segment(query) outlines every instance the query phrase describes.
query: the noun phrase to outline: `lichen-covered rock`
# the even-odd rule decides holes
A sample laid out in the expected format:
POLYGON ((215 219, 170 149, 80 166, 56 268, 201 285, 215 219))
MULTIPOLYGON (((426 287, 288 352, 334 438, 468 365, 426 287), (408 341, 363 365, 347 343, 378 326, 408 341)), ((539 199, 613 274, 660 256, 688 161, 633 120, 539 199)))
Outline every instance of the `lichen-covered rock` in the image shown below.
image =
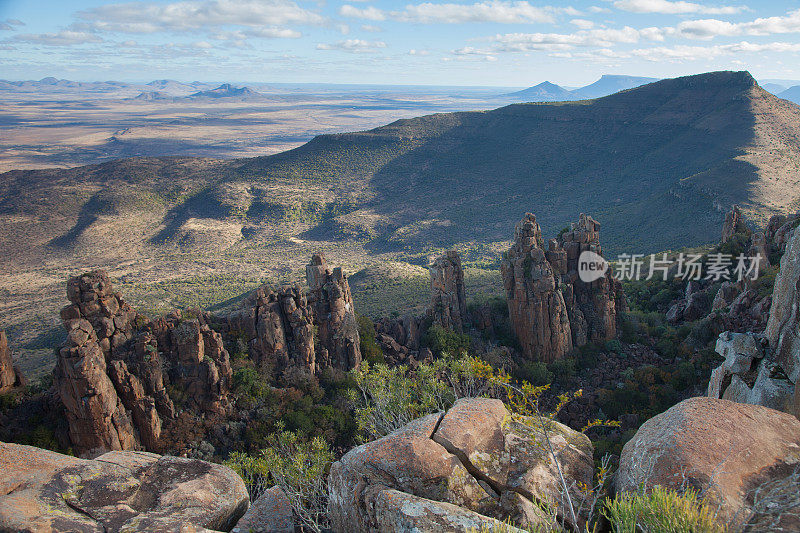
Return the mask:
POLYGON ((679 489, 692 488, 703 492, 713 508, 718 508, 722 521, 731 521, 735 526, 748 518, 752 510, 754 490, 766 482, 786 479, 800 464, 800 421, 788 414, 764 407, 708 398, 690 398, 644 423, 623 449, 616 483, 618 492, 635 491, 642 485, 645 489, 658 485, 679 489))
POLYGON ((14 365, 6 334, 4 330, 0 330, 0 395, 7 393, 19 386, 23 385, 25 380, 19 368, 14 365))
POLYGON ((247 511, 238 522, 231 533, 295 533, 295 519, 291 502, 280 487, 275 486, 263 492, 252 504, 247 511))
POLYGON ((0 482, 0 530, 25 532, 44 531, 120 532, 229 530, 247 509, 248 497, 244 482, 228 467, 203 461, 158 455, 142 452, 111 452, 92 460, 80 459, 28 446, 0 443, 0 468, 3 472, 0 482))
MULTIPOLYGON (((556 506, 561 516, 569 517, 561 503, 559 482, 555 465, 548 455, 544 432, 538 420, 512 417, 499 400, 477 398, 460 400, 445 413, 432 415, 416 420, 393 434, 353 449, 332 466, 329 479, 330 495, 330 516, 335 532, 395 531, 384 524, 403 524, 402 529, 417 524, 421 531, 432 531, 451 520, 460 525, 452 530, 465 531, 475 526, 475 520, 491 523, 490 518, 508 519, 522 526, 543 525, 547 518, 541 510, 540 504, 556 506)), ((586 437, 556 422, 547 420, 545 426, 552 446, 566 477, 579 483, 591 483, 593 469, 591 444, 586 437)))
POLYGON ((449 250, 433 262, 429 268, 430 276, 431 300, 428 312, 433 323, 454 331, 461 332, 466 318, 466 301, 463 271, 459 254, 454 250, 449 250))
POLYGON ((353 302, 348 281, 341 268, 337 267, 331 270, 328 266, 323 255, 315 254, 306 269, 306 275, 309 288, 309 303, 314 307, 314 318, 318 331, 318 339, 320 347, 326 354, 323 365, 347 371, 357 368, 361 363, 360 340, 353 302))
POLYGON ((528 213, 516 226, 514 243, 504 257, 500 266, 509 309, 510 320, 525 357, 533 360, 553 361, 561 358, 569 352, 573 346, 570 322, 563 294, 559 289, 559 281, 542 248, 541 230, 533 214, 528 213))

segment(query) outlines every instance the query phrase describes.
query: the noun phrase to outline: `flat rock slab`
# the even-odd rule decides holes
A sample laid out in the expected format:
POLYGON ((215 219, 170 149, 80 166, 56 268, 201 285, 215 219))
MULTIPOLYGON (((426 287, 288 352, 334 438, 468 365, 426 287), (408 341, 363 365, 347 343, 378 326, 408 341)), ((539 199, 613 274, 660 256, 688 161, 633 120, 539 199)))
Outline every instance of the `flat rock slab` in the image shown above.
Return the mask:
POLYGON ((80 459, 29 446, 0 443, 0 531, 140 532, 229 530, 247 509, 248 496, 243 480, 229 468, 203 461, 131 451, 107 453, 93 460, 80 459))

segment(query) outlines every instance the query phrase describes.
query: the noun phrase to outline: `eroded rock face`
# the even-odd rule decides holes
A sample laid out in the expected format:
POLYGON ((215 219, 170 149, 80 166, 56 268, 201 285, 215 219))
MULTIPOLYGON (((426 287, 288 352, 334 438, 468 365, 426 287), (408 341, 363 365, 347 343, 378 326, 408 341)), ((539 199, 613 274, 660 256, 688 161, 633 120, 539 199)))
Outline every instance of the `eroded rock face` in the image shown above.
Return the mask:
POLYGON ((581 213, 578 223, 573 223, 570 230, 549 241, 547 252, 542 251, 541 232, 534 215, 528 214, 517 226, 515 241, 501 265, 512 325, 528 358, 551 361, 562 357, 574 347, 609 340, 616 336, 618 311, 625 309, 625 301, 620 282, 613 277, 610 269, 600 278, 586 283, 579 277, 578 264, 582 253, 589 252, 602 256, 599 235, 600 224, 589 216, 581 213))
POLYGON ((130 450, 139 446, 132 422, 108 375, 106 359, 92 326, 85 318, 70 319, 66 324, 68 331, 68 344, 60 349, 54 371, 54 384, 66 409, 70 438, 77 453, 84 455, 95 455, 99 452, 111 450, 130 450))
MULTIPOLYGON (((543 433, 536 421, 512 418, 500 400, 478 399, 460 399, 447 413, 435 414, 419 419, 390 435, 353 449, 332 466, 329 479, 330 495, 330 516, 335 532, 395 531, 396 524, 403 531, 411 531, 415 523, 420 531, 439 531, 446 523, 449 531, 466 531, 483 523, 491 524, 495 518, 508 519, 522 526, 544 523, 546 519, 532 502, 547 502, 558 507, 560 503, 557 473, 543 446, 543 433)), ((590 484, 593 470, 591 442, 586 437, 556 422, 548 422, 548 434, 567 478, 590 484)), ((560 508, 561 516, 567 516, 565 509, 560 508)))
POLYGON ((433 323, 454 331, 462 332, 466 315, 466 301, 463 271, 459 254, 454 250, 449 250, 433 262, 429 268, 430 277, 431 299, 430 306, 428 311, 433 323))
POLYGON ((790 239, 780 265, 780 271, 776 277, 767 327, 765 333, 769 342, 770 348, 773 352, 773 360, 783 368, 790 380, 795 384, 800 376, 800 295, 797 290, 800 283, 800 231, 795 230, 790 239))
POLYGON ((617 476, 617 492, 636 491, 642 483, 646 489, 658 485, 679 489, 692 488, 706 493, 713 508, 719 507, 719 515, 725 521, 741 524, 752 512, 752 491, 766 482, 786 479, 800 463, 800 422, 791 415, 760 406, 740 404, 724 400, 704 398, 690 398, 642 424, 635 436, 624 446, 617 476))
POLYGON ((728 242, 736 233, 749 233, 749 230, 746 225, 742 214, 738 205, 734 205, 729 213, 727 213, 723 226, 721 238, 721 242, 724 243, 728 242))
POLYGON ((231 533, 295 533, 295 520, 291 502, 280 487, 275 486, 267 490, 251 503, 250 507, 233 529, 231 533))
POLYGON ((4 473, 0 481, 0 531, 53 531, 120 532, 229 530, 247 509, 248 497, 244 483, 238 475, 227 467, 198 460, 156 455, 144 452, 109 452, 93 460, 80 459, 28 446, 0 443, 0 467, 4 473))
POLYGON ((534 215, 529 213, 516 226, 514 243, 502 260, 501 269, 511 322, 526 358, 551 361, 561 358, 571 350, 573 346, 570 322, 564 297, 559 289, 559 281, 542 247, 541 230, 534 215))
POLYGON ((7 393, 19 386, 23 385, 25 381, 18 367, 14 365, 6 334, 4 330, 0 330, 0 395, 7 393))
POLYGON ((306 275, 309 288, 309 303, 313 306, 315 324, 318 330, 318 341, 320 352, 317 359, 325 366, 347 371, 358 367, 361 361, 360 340, 353 302, 348 281, 341 268, 337 267, 332 270, 328 267, 323 255, 315 254, 306 269, 306 275))

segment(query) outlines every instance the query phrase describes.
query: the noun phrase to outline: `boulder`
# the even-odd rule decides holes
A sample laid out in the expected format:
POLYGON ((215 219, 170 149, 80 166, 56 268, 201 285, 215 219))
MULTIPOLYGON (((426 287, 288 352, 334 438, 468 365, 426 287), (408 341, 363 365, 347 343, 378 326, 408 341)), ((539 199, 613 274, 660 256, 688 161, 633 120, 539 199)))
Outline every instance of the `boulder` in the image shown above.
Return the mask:
POLYGON ((749 371, 754 360, 764 358, 764 353, 759 338, 752 334, 742 333, 735 333, 726 331, 719 335, 715 348, 716 352, 725 358, 724 365, 729 373, 743 373, 749 371))
POLYGON ((463 331, 464 323, 466 319, 466 301, 463 271, 459 254, 454 250, 450 250, 438 258, 429 266, 431 298, 428 314, 432 318, 432 323, 437 324, 447 329, 459 332, 463 331))
MULTIPOLYGON (((548 519, 540 508, 540 503, 557 507, 560 516, 569 516, 561 501, 557 471, 546 450, 543 431, 537 420, 511 416, 500 401, 478 398, 458 400, 447 412, 423 417, 387 436, 353 449, 332 466, 329 479, 330 516, 335 532, 410 531, 416 526, 421 531, 466 531, 483 523, 493 523, 492 518, 508 519, 522 527, 542 526, 548 519), (448 529, 445 524, 460 524, 448 529)), ((549 419, 546 424, 551 444, 568 479, 591 484, 593 469, 591 442, 585 436, 549 419)))
POLYGON ((741 289, 736 283, 729 281, 724 281, 721 285, 712 303, 712 311, 717 311, 725 308, 731 305, 736 298, 740 294, 741 289))
POLYGON ((80 459, 28 446, 0 443, 0 466, 4 474, 0 480, 0 531, 56 531, 117 532, 229 530, 247 509, 248 497, 244 483, 238 475, 227 467, 198 460, 156 455, 144 452, 111 452, 92 460, 80 459))
POLYGON ((787 480, 800 464, 800 421, 788 414, 764 407, 708 398, 690 398, 644 423, 622 450, 616 484, 617 492, 636 491, 641 485, 645 489, 658 485, 678 489, 693 488, 704 493, 714 509, 719 508, 719 518, 736 526, 742 524, 752 513, 754 491, 766 483, 787 480))
POLYGON ((295 533, 295 519, 291 503, 280 487, 275 486, 263 492, 252 504, 247 511, 238 522, 231 533, 295 533))

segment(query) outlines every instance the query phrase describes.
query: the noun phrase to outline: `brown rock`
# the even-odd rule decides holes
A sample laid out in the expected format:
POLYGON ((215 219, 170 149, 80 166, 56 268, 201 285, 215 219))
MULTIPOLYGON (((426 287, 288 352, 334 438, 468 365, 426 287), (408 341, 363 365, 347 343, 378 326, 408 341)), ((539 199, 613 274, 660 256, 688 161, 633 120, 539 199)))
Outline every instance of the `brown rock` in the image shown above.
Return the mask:
POLYGON ((8 341, 5 331, 0 330, 0 395, 7 393, 15 388, 24 384, 24 379, 20 371, 13 363, 11 352, 8 346, 8 341))
POLYGON ((786 373, 789 378, 793 383, 797 383, 800 376, 800 297, 797 290, 800 283, 800 231, 795 230, 791 237, 780 263, 780 270, 775 280, 769 317, 765 333, 773 353, 772 358, 786 373))
MULTIPOLYGON (((543 432, 535 420, 513 418, 499 400, 476 398, 459 400, 447 413, 430 415, 417 420, 388 436, 353 449, 331 467, 330 482, 330 515, 335 532, 393 531, 388 524, 411 528, 415 522, 421 531, 434 531, 450 517, 461 517, 471 525, 476 520, 491 523, 491 518, 506 517, 523 526, 544 525, 545 518, 534 502, 560 507, 559 486, 556 467, 543 450, 543 432)), ((591 444, 587 438, 556 422, 547 421, 548 435, 563 470, 570 480, 591 483, 593 469, 591 444)), ((470 527, 463 526, 454 530, 462 531, 470 527)), ((563 506, 558 513, 566 517, 563 506)))
POLYGON ((743 215, 741 213, 738 205, 734 205, 731 211, 727 213, 724 221, 721 239, 721 243, 727 243, 736 233, 749 233, 749 230, 745 224, 743 215))
POLYGON ((327 351, 331 366, 337 369, 348 371, 358 367, 361 361, 360 340, 353 302, 348 281, 341 268, 337 267, 331 271, 322 255, 315 254, 306 269, 306 273, 309 290, 309 301, 314 309, 314 318, 318 331, 318 343, 327 351))
POLYGON ((274 486, 263 493, 251 504, 248 510, 235 526, 231 533, 295 533, 295 520, 291 502, 280 487, 274 486))
POLYGON ((526 358, 547 361, 551 361, 561 358, 572 349, 572 333, 566 305, 555 274, 542 249, 541 231, 534 215, 529 213, 517 225, 515 231, 515 242, 505 256, 501 264, 501 271, 507 298, 511 323, 526 358))
POLYGON ((449 250, 443 255, 437 258, 429 268, 430 276, 431 300, 428 312, 434 324, 438 324, 444 328, 459 332, 463 331, 464 323, 466 316, 466 301, 463 270, 462 270, 460 257, 457 251, 449 250))
POLYGON ((0 443, 0 467, 4 473, 0 481, 0 531, 112 531, 126 533, 149 531, 186 531, 229 530, 247 508, 248 496, 243 482, 230 468, 202 461, 164 456, 141 452, 111 452, 92 460, 79 459, 28 446, 0 443))
POLYGON ((646 422, 623 448, 617 479, 617 492, 636 491, 642 483, 645 489, 657 485, 680 489, 691 487, 704 492, 712 506, 719 509, 720 518, 740 525, 751 513, 753 490, 766 482, 782 479, 792 473, 800 461, 800 421, 791 415, 760 406, 748 405, 710 398, 690 398, 646 422))

